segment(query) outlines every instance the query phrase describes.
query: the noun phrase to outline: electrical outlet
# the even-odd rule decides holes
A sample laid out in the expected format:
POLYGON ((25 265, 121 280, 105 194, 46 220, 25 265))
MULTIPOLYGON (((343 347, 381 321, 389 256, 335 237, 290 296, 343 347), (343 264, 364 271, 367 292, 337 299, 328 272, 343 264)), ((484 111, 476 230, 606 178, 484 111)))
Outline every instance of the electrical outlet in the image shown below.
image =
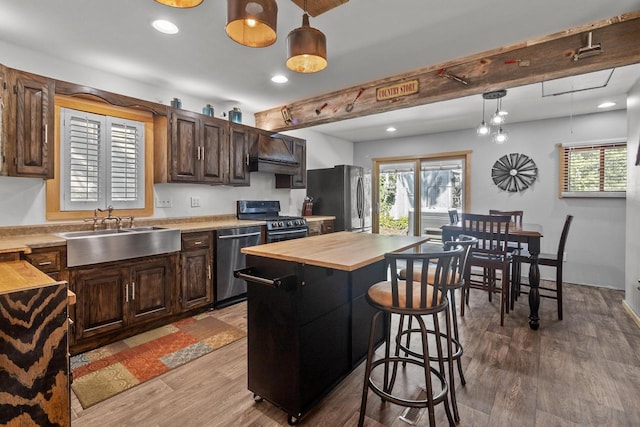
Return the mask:
POLYGON ((191 197, 191 207, 199 207, 201 206, 201 202, 199 197, 191 197))
POLYGON ((156 199, 155 204, 156 207, 159 208, 171 208, 172 204, 170 199, 160 200, 162 199, 156 199))

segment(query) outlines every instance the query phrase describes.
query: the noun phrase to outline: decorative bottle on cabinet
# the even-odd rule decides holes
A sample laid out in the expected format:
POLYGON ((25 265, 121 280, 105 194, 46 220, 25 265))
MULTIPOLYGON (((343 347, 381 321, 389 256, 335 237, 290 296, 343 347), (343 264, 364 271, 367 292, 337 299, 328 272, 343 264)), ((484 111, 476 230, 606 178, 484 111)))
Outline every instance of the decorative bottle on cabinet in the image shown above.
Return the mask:
POLYGON ((236 107, 235 107, 230 111, 229 112, 229 120, 232 122, 241 124, 242 122, 242 114, 240 108, 236 107))

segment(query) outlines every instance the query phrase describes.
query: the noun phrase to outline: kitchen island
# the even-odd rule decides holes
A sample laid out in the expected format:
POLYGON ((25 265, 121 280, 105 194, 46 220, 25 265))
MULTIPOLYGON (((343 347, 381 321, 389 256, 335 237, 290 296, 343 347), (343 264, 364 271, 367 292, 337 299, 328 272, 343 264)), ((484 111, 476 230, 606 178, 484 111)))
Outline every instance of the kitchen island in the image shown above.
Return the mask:
MULTIPOLYGON (((293 424, 365 358, 367 350, 370 321, 374 311, 366 302, 365 295, 371 285, 386 278, 385 253, 405 249, 425 241, 426 237, 396 236, 343 232, 334 233, 245 248, 241 251, 247 255, 246 268, 237 273, 247 281, 248 351, 248 386, 257 400, 265 399, 289 413, 289 423, 293 424)), ((381 332, 376 340, 381 341, 383 328, 376 328, 381 332)))

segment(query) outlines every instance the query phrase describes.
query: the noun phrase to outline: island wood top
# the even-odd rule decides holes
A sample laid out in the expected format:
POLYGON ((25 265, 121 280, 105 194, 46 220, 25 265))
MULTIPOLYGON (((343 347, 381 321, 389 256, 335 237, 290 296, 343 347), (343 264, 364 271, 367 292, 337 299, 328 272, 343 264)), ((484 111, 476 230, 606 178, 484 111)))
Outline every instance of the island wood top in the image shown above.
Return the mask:
POLYGON ((245 254, 300 263, 346 271, 353 271, 383 259, 385 253, 403 250, 428 240, 428 237, 401 236, 346 232, 337 232, 304 238, 242 248, 241 252, 245 254))
POLYGON ((0 294, 3 294, 15 291, 28 289, 56 283, 56 281, 26 261, 11 261, 0 263, 0 294))

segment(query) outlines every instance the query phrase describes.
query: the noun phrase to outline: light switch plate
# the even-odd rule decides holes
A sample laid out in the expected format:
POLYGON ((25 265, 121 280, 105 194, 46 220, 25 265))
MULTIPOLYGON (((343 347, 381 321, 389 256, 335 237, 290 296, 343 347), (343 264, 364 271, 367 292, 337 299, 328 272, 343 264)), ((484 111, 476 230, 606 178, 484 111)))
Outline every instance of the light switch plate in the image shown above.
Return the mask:
POLYGON ((201 206, 201 202, 199 197, 191 197, 191 207, 199 207, 201 206))
POLYGON ((159 208, 171 208, 172 206, 171 201, 170 199, 166 199, 162 200, 160 199, 156 199, 155 204, 156 207, 159 208))

